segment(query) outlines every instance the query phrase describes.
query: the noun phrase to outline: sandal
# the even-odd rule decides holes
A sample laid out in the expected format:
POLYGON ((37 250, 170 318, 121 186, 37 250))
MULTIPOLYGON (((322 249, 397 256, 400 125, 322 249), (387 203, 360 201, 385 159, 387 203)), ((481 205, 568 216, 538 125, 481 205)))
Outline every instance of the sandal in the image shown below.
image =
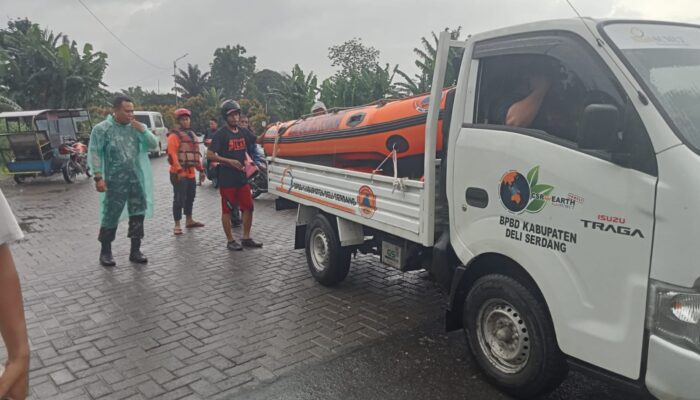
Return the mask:
POLYGON ((202 223, 198 222, 194 222, 185 226, 187 227, 185 228, 194 228, 202 227, 206 226, 202 223))
POLYGON ((173 232, 175 236, 178 236, 183 234, 182 228, 180 227, 175 227, 173 232))

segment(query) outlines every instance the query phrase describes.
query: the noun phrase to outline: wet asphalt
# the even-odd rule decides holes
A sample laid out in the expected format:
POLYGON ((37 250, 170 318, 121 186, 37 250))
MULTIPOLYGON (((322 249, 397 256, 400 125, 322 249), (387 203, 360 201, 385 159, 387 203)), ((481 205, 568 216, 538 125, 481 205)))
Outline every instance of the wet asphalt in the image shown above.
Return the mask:
MULTIPOLYGON (((490 385, 479 371, 467 348, 462 331, 444 333, 441 320, 437 320, 418 329, 382 339, 372 345, 337 357, 328 361, 295 371, 268 384, 259 386, 236 397, 253 400, 312 400, 331 399, 386 400, 390 399, 413 400, 437 399, 446 400, 512 399, 490 385)), ((557 390, 539 399, 544 400, 581 400, 585 399, 608 400, 640 400, 640 395, 628 393, 621 388, 576 372, 570 372, 568 377, 557 390)))

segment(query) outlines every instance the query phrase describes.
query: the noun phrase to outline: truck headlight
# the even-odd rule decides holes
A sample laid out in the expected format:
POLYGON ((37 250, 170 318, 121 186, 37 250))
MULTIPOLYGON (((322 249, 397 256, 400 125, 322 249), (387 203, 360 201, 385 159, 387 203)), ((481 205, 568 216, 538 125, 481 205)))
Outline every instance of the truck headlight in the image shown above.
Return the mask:
POLYGON ((679 346, 700 353, 700 290, 683 288, 652 280, 650 287, 649 305, 647 327, 651 333, 679 346))

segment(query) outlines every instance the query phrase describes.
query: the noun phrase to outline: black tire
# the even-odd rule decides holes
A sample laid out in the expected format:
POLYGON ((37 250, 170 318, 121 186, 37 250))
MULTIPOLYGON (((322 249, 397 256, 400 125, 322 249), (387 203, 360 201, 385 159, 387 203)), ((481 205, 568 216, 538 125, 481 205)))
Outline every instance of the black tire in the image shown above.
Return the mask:
POLYGON ((23 175, 13 175, 13 178, 16 184, 21 184, 25 183, 25 181, 26 177, 23 175))
POLYGON ((261 172, 258 172, 251 182, 252 195, 253 199, 255 199, 259 197, 265 191, 261 188, 263 187, 265 177, 264 176, 261 172))
POLYGON ((337 232, 335 227, 324 214, 317 214, 308 226, 306 233, 306 253, 307 263, 312 276, 321 284, 325 286, 333 286, 343 281, 347 275, 349 270, 351 259, 351 250, 348 248, 341 247, 337 232))
POLYGON ((69 161, 62 167, 62 171, 64 179, 66 183, 72 183, 74 182, 77 175, 77 171, 76 173, 78 166, 74 165, 73 161, 69 161))
POLYGON ((496 274, 483 277, 475 282, 465 300, 463 316, 463 324, 467 343, 479 366, 489 381, 511 395, 518 398, 530 398, 545 394, 556 388, 565 378, 568 372, 566 360, 558 346, 552 322, 546 306, 529 283, 524 283, 505 275, 496 274))
POLYGON ((87 159, 87 154, 84 154, 80 155, 77 161, 77 165, 76 166, 80 172, 81 173, 85 173, 85 174, 88 178, 92 177, 92 172, 91 174, 87 159))
POLYGON ((251 194, 252 192, 252 197, 253 199, 257 199, 262 193, 262 191, 256 186, 258 185, 252 185, 251 190, 252 188, 251 194))

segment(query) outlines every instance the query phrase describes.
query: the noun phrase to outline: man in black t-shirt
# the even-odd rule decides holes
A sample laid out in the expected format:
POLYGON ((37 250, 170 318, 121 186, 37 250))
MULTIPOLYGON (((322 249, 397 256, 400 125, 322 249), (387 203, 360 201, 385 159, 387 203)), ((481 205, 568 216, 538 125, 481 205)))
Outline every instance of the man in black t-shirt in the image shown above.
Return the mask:
POLYGON ((221 113, 226 125, 216 132, 207 152, 207 159, 220 163, 218 174, 218 180, 222 203, 222 224, 228 241, 227 248, 231 250, 241 250, 245 247, 256 248, 262 247, 262 243, 257 242, 250 238, 250 233, 252 222, 253 201, 250 186, 248 185, 244 167, 245 163, 247 147, 257 141, 261 142, 263 137, 257 138, 249 130, 239 127, 241 109, 237 102, 230 100, 225 100, 221 106, 221 113), (243 213, 243 235, 240 245, 233 237, 230 214, 232 209, 237 205, 243 213))

